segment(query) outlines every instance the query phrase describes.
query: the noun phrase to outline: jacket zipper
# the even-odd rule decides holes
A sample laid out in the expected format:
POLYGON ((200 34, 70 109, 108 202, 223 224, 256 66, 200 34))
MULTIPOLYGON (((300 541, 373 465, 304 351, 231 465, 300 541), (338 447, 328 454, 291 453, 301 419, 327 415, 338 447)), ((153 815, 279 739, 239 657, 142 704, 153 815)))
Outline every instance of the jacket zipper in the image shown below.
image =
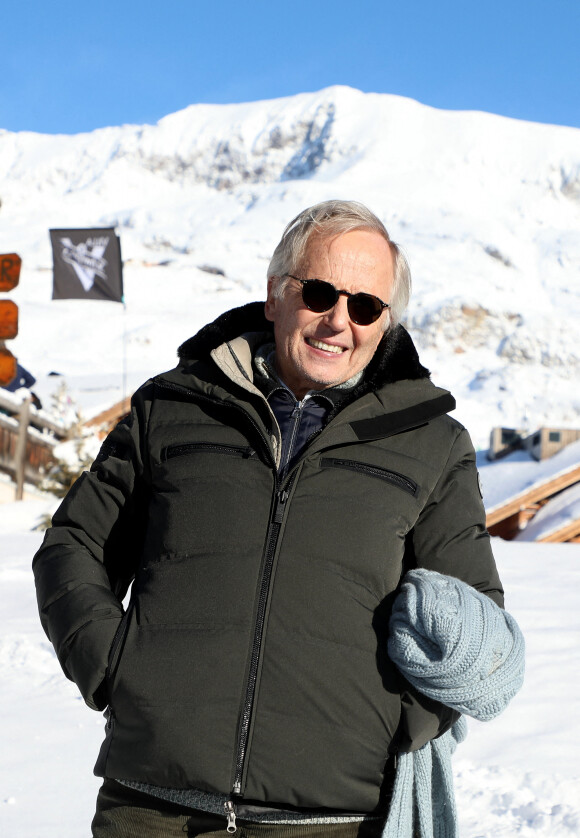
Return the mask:
POLYGON ((332 458, 321 458, 321 466, 327 467, 342 468, 362 473, 385 480, 385 481, 402 489, 415 497, 419 490, 418 484, 406 476, 394 471, 380 467, 351 460, 332 458))
POLYGON ((263 570, 261 579, 248 677, 246 684, 246 691, 238 736, 236 765, 233 788, 233 794, 241 794, 243 773, 257 680, 257 674, 262 644, 265 615, 268 599, 275 553, 286 506, 290 491, 292 478, 287 488, 278 490, 268 529, 266 547, 263 570))
POLYGON ((231 834, 235 833, 237 831, 236 820, 236 816, 234 804, 232 800, 228 799, 224 804, 225 814, 227 820, 227 824, 226 831, 231 834))
POLYGON ((289 464, 293 455, 297 435, 305 405, 304 401, 297 401, 293 409, 291 416, 292 424, 287 439, 287 443, 283 449, 283 457, 281 462, 279 471, 281 480, 287 475, 289 464))
POLYGON ((248 459, 256 456, 256 453, 250 446, 240 446, 225 444, 200 442, 196 443, 187 443, 168 446, 161 451, 161 460, 165 462, 170 459, 192 453, 204 451, 210 451, 216 453, 222 453, 226 455, 240 457, 248 459))

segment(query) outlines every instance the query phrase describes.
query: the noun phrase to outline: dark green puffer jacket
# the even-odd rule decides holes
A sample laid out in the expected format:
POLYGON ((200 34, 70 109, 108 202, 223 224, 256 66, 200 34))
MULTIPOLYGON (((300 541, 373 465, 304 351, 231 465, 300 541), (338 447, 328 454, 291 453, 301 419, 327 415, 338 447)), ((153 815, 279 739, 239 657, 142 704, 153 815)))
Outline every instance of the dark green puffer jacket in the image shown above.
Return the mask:
POLYGON ((455 406, 451 396, 431 383, 405 330, 400 326, 386 335, 362 382, 335 411, 325 428, 312 440, 280 486, 277 474, 279 432, 268 404, 252 382, 251 359, 254 348, 272 337, 260 303, 227 313, 182 346, 178 368, 148 381, 133 397, 131 415, 110 434, 92 468, 77 481, 55 515, 34 564, 41 619, 67 676, 76 682, 88 704, 100 710, 109 704, 107 733, 96 768, 97 774, 173 788, 197 788, 280 805, 370 812, 378 806, 386 760, 392 748, 415 749, 450 725, 450 711, 413 693, 386 656, 387 626, 392 601, 403 572, 413 564, 457 576, 502 604, 502 592, 486 532, 472 445, 464 428, 445 414, 455 406), (121 601, 134 577, 131 600, 124 615, 121 601))

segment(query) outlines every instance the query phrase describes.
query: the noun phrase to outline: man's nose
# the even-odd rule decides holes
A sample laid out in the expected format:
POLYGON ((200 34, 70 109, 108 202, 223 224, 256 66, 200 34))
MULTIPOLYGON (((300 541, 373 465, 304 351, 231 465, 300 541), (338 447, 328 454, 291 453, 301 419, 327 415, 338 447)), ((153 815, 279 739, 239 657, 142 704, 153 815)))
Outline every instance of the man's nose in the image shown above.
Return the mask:
POLYGON ((348 299, 346 296, 340 295, 335 305, 329 311, 325 313, 325 320, 332 329, 337 332, 344 330, 348 326, 349 322, 348 308, 347 307, 348 299))

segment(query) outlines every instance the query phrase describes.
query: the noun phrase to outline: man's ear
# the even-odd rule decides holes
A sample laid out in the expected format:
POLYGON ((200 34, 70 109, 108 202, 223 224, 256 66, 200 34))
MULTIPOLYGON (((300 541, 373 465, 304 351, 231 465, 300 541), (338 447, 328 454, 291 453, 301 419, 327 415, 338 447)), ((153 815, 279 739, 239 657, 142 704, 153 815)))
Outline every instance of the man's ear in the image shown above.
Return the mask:
POLYGON ((267 289, 267 299, 265 303, 265 315, 266 319, 272 322, 275 320, 275 316, 276 304, 278 299, 274 293, 276 286, 279 281, 279 277, 272 276, 268 278, 267 289))

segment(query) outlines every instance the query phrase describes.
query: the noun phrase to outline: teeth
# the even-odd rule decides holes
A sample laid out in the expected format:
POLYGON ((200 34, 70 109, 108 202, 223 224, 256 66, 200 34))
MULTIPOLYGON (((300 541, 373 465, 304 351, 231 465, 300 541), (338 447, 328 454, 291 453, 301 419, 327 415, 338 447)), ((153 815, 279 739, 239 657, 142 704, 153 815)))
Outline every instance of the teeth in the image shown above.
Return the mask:
POLYGON ((313 339, 309 339, 309 343, 315 348, 322 350, 331 352, 337 354, 341 353, 345 350, 341 347, 327 344, 325 342, 313 339))

